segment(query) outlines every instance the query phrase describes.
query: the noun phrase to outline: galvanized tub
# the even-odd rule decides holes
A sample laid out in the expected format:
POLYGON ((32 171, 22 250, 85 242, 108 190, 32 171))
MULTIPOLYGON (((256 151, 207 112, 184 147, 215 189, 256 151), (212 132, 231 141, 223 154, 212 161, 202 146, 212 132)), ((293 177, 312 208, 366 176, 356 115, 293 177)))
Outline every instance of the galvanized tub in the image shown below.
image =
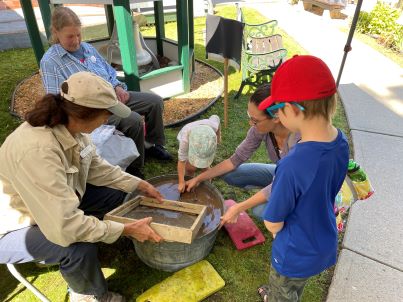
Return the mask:
MULTIPOLYGON (((224 210, 224 200, 220 192, 209 182, 203 182, 193 192, 185 193, 179 198, 179 194, 176 189, 177 187, 177 175, 163 175, 146 180, 159 189, 166 199, 186 201, 206 205, 208 210, 202 226, 198 234, 191 244, 172 242, 153 243, 148 241, 142 243, 136 240, 133 240, 136 252, 140 259, 149 266, 161 270, 171 272, 176 271, 199 261, 206 257, 213 247, 218 231, 220 218, 224 210)), ((134 192, 126 198, 130 199, 136 196, 138 192, 134 192)))

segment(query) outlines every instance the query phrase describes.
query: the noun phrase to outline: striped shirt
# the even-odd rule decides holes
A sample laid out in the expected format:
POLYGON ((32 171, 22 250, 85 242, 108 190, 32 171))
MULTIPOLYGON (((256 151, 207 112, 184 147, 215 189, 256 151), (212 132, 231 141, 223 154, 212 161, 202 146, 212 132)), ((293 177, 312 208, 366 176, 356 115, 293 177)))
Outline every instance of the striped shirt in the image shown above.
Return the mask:
POLYGON ((82 42, 80 46, 84 54, 84 58, 83 62, 64 49, 60 44, 56 44, 50 47, 41 60, 40 65, 42 80, 46 93, 56 94, 60 92, 60 87, 63 82, 73 74, 82 71, 86 71, 94 73, 108 81, 115 87, 119 85, 126 89, 127 89, 125 84, 117 80, 115 69, 110 65, 106 61, 98 52, 94 47, 87 43, 82 42))

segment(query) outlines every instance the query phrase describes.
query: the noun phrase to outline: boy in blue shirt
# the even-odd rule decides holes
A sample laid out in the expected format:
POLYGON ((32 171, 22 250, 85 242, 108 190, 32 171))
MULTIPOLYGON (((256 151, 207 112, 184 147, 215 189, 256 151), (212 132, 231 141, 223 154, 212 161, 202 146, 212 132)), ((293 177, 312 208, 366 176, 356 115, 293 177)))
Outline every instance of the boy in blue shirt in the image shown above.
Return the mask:
POLYGON ((264 301, 300 301, 304 287, 309 277, 316 275, 336 263, 337 243, 337 230, 334 211, 334 201, 346 175, 349 156, 348 143, 343 133, 332 125, 332 117, 336 108, 336 87, 334 79, 327 65, 321 60, 313 56, 296 56, 282 64, 275 74, 272 83, 272 94, 258 106, 260 110, 265 110, 274 117, 278 116, 283 125, 293 132, 299 132, 302 140, 291 150, 289 154, 278 162, 271 194, 264 213, 265 226, 273 235, 271 267, 268 286, 263 286, 258 290, 264 301))

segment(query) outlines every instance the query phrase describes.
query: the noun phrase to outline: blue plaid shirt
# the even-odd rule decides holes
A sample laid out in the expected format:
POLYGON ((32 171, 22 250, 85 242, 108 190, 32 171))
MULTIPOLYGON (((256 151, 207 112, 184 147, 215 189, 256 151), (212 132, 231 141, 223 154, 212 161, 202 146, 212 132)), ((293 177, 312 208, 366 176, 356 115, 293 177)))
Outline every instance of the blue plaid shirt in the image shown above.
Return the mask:
POLYGON ((56 94, 60 92, 60 87, 63 81, 64 81, 72 74, 82 71, 86 71, 94 73, 108 81, 115 87, 119 85, 126 89, 128 88, 125 84, 117 80, 116 76, 116 72, 114 68, 106 62, 104 58, 100 55, 96 49, 88 43, 82 42, 81 44, 84 54, 84 61, 82 62, 67 51, 59 44, 56 44, 50 47, 41 60, 40 64, 42 80, 47 94, 48 93, 56 94))

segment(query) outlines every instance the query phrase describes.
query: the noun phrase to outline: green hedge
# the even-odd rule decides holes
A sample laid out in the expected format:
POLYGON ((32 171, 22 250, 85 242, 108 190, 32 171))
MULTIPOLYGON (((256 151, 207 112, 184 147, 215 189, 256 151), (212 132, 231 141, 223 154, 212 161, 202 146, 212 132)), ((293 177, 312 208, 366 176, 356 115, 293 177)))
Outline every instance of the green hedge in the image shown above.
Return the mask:
POLYGON ((396 21, 399 17, 401 13, 401 10, 395 9, 384 3, 380 1, 378 1, 375 7, 370 13, 366 12, 360 12, 360 13, 357 25, 357 31, 366 34, 375 35, 378 37, 378 41, 383 44, 387 47, 392 49, 398 51, 402 50, 403 34, 403 26, 396 23, 396 21))

